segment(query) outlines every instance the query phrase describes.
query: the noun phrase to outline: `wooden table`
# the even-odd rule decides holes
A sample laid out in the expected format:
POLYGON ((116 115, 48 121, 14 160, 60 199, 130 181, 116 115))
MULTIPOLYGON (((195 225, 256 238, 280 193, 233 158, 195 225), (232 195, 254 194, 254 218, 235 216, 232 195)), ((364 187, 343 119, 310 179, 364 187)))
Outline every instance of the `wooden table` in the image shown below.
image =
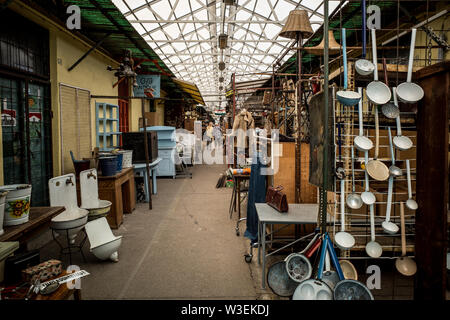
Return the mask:
MULTIPOLYGON (((74 296, 74 300, 81 300, 81 289, 77 289, 75 288, 71 289, 66 285, 69 283, 62 283, 56 291, 49 295, 43 295, 39 294, 33 297, 32 300, 65 300, 69 299, 72 295, 74 296)), ((61 277, 67 274, 67 272, 63 271, 57 278, 61 277)))
POLYGON ((4 227, 4 234, 0 236, 0 241, 19 241, 21 246, 25 244, 28 240, 41 232, 45 229, 48 229, 50 224, 50 220, 55 216, 59 214, 65 210, 64 207, 31 207, 29 215, 29 221, 23 224, 14 226, 4 227))
POLYGON ((123 222, 123 213, 132 213, 136 206, 134 176, 133 167, 129 168, 126 168, 114 176, 106 176, 98 175, 98 186, 99 198, 103 200, 108 200, 112 202, 111 210, 107 217, 108 222, 111 228, 117 229, 123 222))
MULTIPOLYGON (((81 300, 81 289, 77 289, 75 288, 71 289, 66 285, 69 283, 62 283, 56 291, 49 295, 33 294, 28 298, 31 300, 68 300, 73 294, 74 300, 81 300)), ((24 300, 28 291, 29 285, 27 287, 23 288, 18 291, 14 293, 7 293, 3 294, 2 299, 7 300, 24 300)), ((55 278, 61 277, 67 274, 67 271, 62 271, 62 273, 55 278)))

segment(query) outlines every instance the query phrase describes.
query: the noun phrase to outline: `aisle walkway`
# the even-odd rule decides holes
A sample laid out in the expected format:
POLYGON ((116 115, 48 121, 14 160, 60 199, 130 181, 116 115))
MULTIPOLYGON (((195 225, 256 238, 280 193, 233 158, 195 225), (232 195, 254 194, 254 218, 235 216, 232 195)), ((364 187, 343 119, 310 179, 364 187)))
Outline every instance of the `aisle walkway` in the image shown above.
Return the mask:
MULTIPOLYGON (((82 280, 83 299, 256 299, 256 292, 249 267, 244 261, 243 255, 248 249, 246 240, 242 237, 236 237, 234 230, 235 219, 230 220, 227 213, 232 189, 226 188, 216 189, 215 186, 220 173, 227 167, 202 165, 194 167, 192 179, 158 179, 158 194, 153 199, 153 210, 148 212, 148 204, 140 203, 133 213, 125 216, 124 224, 113 233, 124 235, 118 263, 108 262, 99 262, 88 250, 89 244, 84 245, 88 263, 84 263, 78 256, 73 261, 92 274, 82 280)), ((57 252, 55 246, 51 244, 42 250, 48 254, 57 252)))

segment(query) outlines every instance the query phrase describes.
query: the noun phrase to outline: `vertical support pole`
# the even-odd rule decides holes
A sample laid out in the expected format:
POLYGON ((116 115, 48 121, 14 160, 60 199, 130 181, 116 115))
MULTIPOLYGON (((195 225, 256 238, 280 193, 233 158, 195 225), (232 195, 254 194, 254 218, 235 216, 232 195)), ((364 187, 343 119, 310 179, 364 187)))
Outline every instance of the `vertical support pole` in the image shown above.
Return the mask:
POLYGON ((271 97, 272 101, 271 106, 271 119, 272 125, 271 127, 273 128, 275 124, 274 118, 275 100, 275 68, 273 64, 272 69, 272 93, 271 97))
POLYGON ((296 186, 295 203, 301 203, 302 199, 301 198, 301 140, 300 136, 301 130, 301 119, 302 97, 302 86, 301 82, 302 64, 302 56, 301 51, 302 41, 302 37, 301 33, 297 33, 297 83, 298 93, 297 100, 298 98, 297 119, 297 127, 296 152, 296 169, 295 182, 296 186))
POLYGON ((326 188, 328 184, 327 168, 328 160, 328 125, 329 117, 328 113, 329 107, 329 72, 329 32, 328 34, 329 26, 329 0, 324 0, 324 22, 323 26, 324 42, 324 112, 324 127, 323 170, 323 185, 321 189, 322 196, 320 197, 321 201, 320 206, 321 218, 321 232, 324 233, 326 232, 327 223, 327 192, 326 188))
POLYGON ((25 114, 26 134, 26 138, 27 160, 27 176, 28 184, 32 184, 31 162, 32 161, 31 156, 31 148, 30 131, 29 110, 29 80, 25 79, 25 114))
POLYGON ((233 73, 232 76, 232 81, 233 97, 233 122, 232 126, 234 123, 236 108, 236 95, 235 88, 236 90, 235 81, 235 73, 233 73))
POLYGON ((151 188, 150 185, 152 182, 150 178, 149 155, 148 150, 148 140, 146 127, 145 116, 145 98, 141 98, 141 107, 143 123, 144 141, 145 158, 146 162, 146 171, 147 179, 149 186, 148 190, 149 196, 149 210, 152 210, 152 193, 153 185, 151 188))

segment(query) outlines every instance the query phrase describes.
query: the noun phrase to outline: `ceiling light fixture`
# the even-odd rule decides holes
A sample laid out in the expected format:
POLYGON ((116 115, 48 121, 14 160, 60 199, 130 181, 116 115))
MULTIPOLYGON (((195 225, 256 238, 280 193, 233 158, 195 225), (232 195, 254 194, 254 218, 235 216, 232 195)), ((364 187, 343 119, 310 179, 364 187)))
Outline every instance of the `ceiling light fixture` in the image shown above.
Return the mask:
POLYGON ((236 1, 234 0, 224 0, 224 4, 227 5, 236 5, 236 1))
POLYGON ((227 44, 228 36, 227 34, 221 34, 218 36, 219 48, 221 49, 225 49, 227 48, 227 44))
POLYGON ((224 62, 220 62, 219 65, 219 70, 222 71, 225 69, 225 63, 224 62))

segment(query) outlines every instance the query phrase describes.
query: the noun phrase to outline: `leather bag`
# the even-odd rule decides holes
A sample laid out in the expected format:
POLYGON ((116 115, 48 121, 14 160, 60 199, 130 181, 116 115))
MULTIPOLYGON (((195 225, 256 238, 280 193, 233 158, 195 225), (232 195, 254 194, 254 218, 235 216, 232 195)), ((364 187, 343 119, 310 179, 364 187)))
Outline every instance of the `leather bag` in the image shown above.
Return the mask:
POLYGON ((283 188, 283 186, 279 186, 275 188, 270 186, 269 185, 266 195, 266 203, 275 209, 280 212, 287 212, 288 210, 288 203, 286 194, 282 192, 283 188))

